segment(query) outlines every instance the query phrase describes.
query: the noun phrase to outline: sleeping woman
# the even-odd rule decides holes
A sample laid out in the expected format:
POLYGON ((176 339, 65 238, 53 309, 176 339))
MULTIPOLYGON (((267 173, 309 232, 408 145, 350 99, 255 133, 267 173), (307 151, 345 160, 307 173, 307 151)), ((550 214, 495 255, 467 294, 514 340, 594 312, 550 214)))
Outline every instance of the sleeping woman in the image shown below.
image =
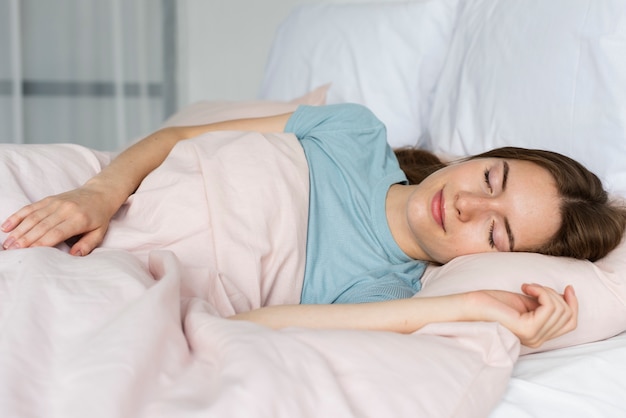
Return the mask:
POLYGON ((577 327, 577 300, 573 288, 567 287, 562 294, 538 284, 523 285, 521 293, 487 290, 430 298, 411 298, 421 287, 420 279, 428 263, 444 264, 459 256, 476 253, 523 251, 593 260, 600 259, 619 244, 626 224, 626 209, 610 202, 598 178, 573 160, 553 152, 512 148, 498 149, 447 165, 431 155, 415 149, 390 150, 384 125, 366 108, 352 103, 317 107, 301 106, 293 113, 262 118, 236 120, 198 126, 164 128, 150 135, 121 153, 105 168, 79 188, 25 206, 2 223, 2 230, 10 233, 3 244, 5 249, 52 246, 78 236, 69 253, 83 257, 102 243, 113 216, 147 176, 164 161, 177 142, 211 131, 291 132, 298 138, 308 162, 310 187, 305 269, 300 304, 267 306, 234 315, 233 319, 249 320, 275 328, 294 326, 385 330, 410 333, 429 323, 455 321, 497 321, 510 330, 527 346, 536 347, 577 327))

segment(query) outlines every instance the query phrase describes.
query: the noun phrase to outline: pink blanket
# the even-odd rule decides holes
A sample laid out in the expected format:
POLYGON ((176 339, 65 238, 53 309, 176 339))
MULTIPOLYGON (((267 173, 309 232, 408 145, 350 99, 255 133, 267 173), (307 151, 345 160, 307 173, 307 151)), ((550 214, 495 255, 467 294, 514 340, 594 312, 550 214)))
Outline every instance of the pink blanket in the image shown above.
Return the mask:
MULTIPOLYGON (((302 150, 292 136, 220 132, 180 143, 165 164, 151 174, 114 219, 102 248, 81 259, 66 254, 64 246, 0 252, 0 415, 8 417, 223 417, 390 416, 485 417, 502 396, 520 348, 516 339, 499 325, 486 323, 456 323, 432 325, 410 336, 381 332, 313 330, 294 328, 275 331, 250 323, 223 319, 227 314, 268 304, 298 302, 301 287, 306 236, 308 173, 302 150)), ((4 218, 27 202, 79 185, 109 161, 109 155, 70 145, 1 146, 0 151, 2 186, 0 217, 4 218)))
POLYGON ((262 135, 254 133, 224 132, 217 134, 209 134, 178 144, 163 165, 149 175, 112 222, 110 231, 102 247, 128 250, 146 263, 151 250, 163 249, 175 252, 183 267, 183 296, 196 296, 209 301, 221 317, 269 304, 298 303, 303 278, 308 204, 308 170, 303 150, 292 135, 262 135))

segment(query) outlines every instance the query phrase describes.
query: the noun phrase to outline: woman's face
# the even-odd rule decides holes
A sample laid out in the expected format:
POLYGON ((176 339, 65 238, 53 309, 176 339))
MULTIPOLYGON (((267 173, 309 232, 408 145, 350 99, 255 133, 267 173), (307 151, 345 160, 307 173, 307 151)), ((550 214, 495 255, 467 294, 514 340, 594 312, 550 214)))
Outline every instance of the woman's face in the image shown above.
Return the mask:
POLYGON ((451 165, 432 174, 416 187, 409 199, 407 214, 409 227, 417 244, 423 252, 425 259, 440 263, 445 263, 458 256, 476 253, 502 251, 532 251, 544 244, 557 232, 561 224, 559 209, 560 201, 554 179, 548 171, 532 162, 489 158, 466 161, 451 165))

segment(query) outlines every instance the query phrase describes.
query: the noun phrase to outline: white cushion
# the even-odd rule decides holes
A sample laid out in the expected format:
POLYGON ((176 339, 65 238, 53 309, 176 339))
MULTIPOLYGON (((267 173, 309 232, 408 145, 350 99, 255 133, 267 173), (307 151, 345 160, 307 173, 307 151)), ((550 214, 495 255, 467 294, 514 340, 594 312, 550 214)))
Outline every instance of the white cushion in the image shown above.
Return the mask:
POLYGON ((429 124, 429 138, 425 138, 420 145, 446 155, 466 155, 505 145, 550 149, 575 158, 601 177, 610 191, 626 197, 626 3, 622 0, 476 0, 465 3, 460 13, 449 53, 439 83, 429 124))
POLYGON ((259 97, 265 100, 289 100, 330 82, 327 103, 356 102, 367 106, 387 125, 390 144, 395 147, 415 144, 424 131, 430 114, 435 86, 440 75, 455 23, 458 0, 433 0, 429 1, 354 4, 331 4, 327 3, 304 5, 296 8, 279 27, 270 53, 259 97))

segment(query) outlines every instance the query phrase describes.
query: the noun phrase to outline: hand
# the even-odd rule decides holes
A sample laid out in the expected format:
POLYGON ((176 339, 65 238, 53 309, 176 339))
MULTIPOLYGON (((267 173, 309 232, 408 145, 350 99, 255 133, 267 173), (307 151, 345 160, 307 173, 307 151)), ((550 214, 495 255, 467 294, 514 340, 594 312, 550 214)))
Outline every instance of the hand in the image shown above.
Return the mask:
POLYGON ((550 288, 535 284, 525 284, 521 287, 524 294, 492 290, 473 292, 469 294, 474 300, 474 304, 483 320, 500 322, 518 337, 523 345, 536 348, 546 341, 562 335, 576 328, 578 312, 578 302, 573 289, 570 285, 566 287, 563 296, 550 288))
POLYGON ((118 208, 111 204, 111 198, 105 192, 94 187, 84 186, 67 192, 45 198, 39 201, 24 207, 9 217, 2 225, 2 231, 11 233, 2 245, 6 249, 25 248, 39 246, 54 246, 68 239, 77 236, 81 236, 71 247, 70 254, 81 256, 90 253, 95 247, 101 243, 108 228, 110 220, 118 208))

